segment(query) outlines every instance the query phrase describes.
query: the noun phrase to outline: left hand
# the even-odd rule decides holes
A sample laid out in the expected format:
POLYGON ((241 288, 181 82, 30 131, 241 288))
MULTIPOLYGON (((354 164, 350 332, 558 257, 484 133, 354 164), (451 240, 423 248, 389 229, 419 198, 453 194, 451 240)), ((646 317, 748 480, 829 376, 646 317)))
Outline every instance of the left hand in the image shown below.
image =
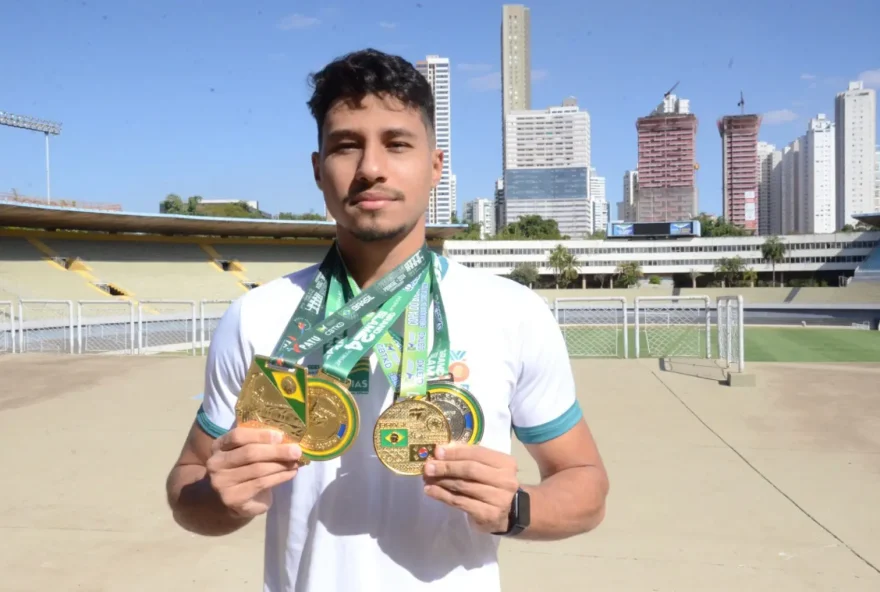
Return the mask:
POLYGON ((512 501, 518 486, 516 461, 512 456, 476 445, 448 445, 436 448, 433 458, 426 463, 424 477, 426 494, 430 497, 465 511, 479 530, 490 533, 506 531, 508 527, 509 513, 512 501))

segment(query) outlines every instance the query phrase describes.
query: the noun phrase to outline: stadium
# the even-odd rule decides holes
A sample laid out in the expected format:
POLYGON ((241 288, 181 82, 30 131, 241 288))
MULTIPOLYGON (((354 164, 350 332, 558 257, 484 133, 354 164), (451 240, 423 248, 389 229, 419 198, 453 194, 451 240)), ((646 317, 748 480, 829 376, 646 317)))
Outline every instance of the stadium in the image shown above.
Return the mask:
MULTIPOLYGON (((608 519, 595 533, 536 548, 525 542, 504 541, 501 554, 504 590, 534 590, 552 577, 564 585, 578 585, 588 572, 595 589, 702 589, 877 589, 880 549, 875 536, 880 520, 869 510, 880 491, 875 469, 880 411, 875 394, 880 371, 880 231, 784 237, 792 246, 774 271, 794 277, 820 273, 843 279, 829 287, 710 287, 706 282, 720 256, 742 256, 766 279, 771 272, 756 237, 564 241, 580 260, 574 289, 535 288, 555 314, 567 342, 584 411, 606 457, 612 484, 608 519), (662 281, 630 288, 588 287, 626 261, 635 261, 662 281), (691 284, 691 270, 701 273, 702 286, 691 284)), ((0 199, 0 368, 7 388, 0 400, 0 432, 7 450, 36 441, 29 455, 6 455, 2 467, 17 479, 3 492, 3 568, 12 589, 100 589, 151 590, 186 577, 187 589, 241 590, 261 578, 263 531, 259 521, 212 547, 201 544, 171 522, 161 493, 163 480, 199 404, 206 354, 216 322, 233 299, 267 281, 320 261, 334 234, 333 222, 234 219, 129 213, 87 204, 75 207, 43 205, 0 199), (146 570, 153 561, 164 569, 146 570)), ((508 274, 523 261, 535 266, 545 281, 554 276, 547 256, 560 241, 452 241, 460 225, 429 226, 428 245, 449 258, 490 273, 508 274)), ((540 479, 522 446, 514 447, 524 482, 540 479)), ((880 215, 865 216, 864 223, 880 226, 880 215)))

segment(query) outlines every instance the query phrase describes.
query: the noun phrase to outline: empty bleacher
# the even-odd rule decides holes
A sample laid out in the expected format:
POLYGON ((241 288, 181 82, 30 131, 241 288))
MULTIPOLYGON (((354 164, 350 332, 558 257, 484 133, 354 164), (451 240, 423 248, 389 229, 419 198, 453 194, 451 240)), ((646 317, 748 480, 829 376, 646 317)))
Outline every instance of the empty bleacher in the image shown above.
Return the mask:
POLYGON ((291 273, 321 261, 327 251, 328 245, 301 246, 262 244, 214 243, 209 246, 214 249, 221 260, 230 263, 237 263, 241 275, 249 281, 261 284, 291 273))
POLYGON ((118 240, 45 240, 46 244, 62 257, 77 258, 88 267, 90 274, 100 283, 110 285, 137 300, 152 299, 172 299, 191 300, 236 298, 247 290, 234 277, 226 274, 214 264, 210 256, 196 244, 164 242, 118 240))
POLYGON ((880 244, 879 242, 866 258, 859 264, 854 273, 851 283, 876 283, 880 284, 880 244))
POLYGON ((63 261, 55 262, 48 254, 41 251, 36 245, 25 238, 0 236, 0 300, 38 299, 89 300, 111 299, 109 295, 103 293, 89 282, 82 274, 64 268, 63 261))

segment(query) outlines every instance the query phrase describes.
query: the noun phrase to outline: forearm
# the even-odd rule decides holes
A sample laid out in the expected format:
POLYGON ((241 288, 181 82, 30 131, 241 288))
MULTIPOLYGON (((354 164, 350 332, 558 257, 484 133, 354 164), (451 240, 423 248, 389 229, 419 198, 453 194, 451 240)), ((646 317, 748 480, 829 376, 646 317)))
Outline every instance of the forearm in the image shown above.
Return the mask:
POLYGON ((604 518, 608 483, 604 471, 598 467, 589 466, 565 469, 543 480, 540 485, 522 486, 530 495, 530 526, 516 538, 531 540, 558 540, 587 532, 597 527, 604 518))
POLYGON ((212 488, 205 468, 197 465, 175 466, 169 476, 167 484, 168 501, 175 521, 186 530, 205 536, 220 536, 236 531, 249 523, 252 519, 233 516, 223 504, 215 490, 212 488))

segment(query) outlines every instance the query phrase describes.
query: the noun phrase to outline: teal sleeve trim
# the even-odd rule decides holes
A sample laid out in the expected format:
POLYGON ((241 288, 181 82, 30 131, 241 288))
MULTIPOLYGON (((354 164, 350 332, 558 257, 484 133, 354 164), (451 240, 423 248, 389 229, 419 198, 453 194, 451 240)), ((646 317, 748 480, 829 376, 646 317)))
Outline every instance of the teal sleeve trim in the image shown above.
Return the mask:
POLYGON ((228 430, 220 427, 210 420, 203 408, 200 406, 196 419, 200 427, 209 435, 214 438, 218 438, 226 433, 228 430))
POLYGON ((449 263, 445 256, 440 255, 439 258, 441 274, 441 278, 442 280, 445 276, 449 266, 449 263))
POLYGON ((512 426, 516 437, 524 444, 537 444, 549 441, 558 437, 566 433, 578 423, 582 419, 583 415, 579 404, 576 400, 568 410, 555 419, 540 425, 531 427, 522 427, 512 426))

